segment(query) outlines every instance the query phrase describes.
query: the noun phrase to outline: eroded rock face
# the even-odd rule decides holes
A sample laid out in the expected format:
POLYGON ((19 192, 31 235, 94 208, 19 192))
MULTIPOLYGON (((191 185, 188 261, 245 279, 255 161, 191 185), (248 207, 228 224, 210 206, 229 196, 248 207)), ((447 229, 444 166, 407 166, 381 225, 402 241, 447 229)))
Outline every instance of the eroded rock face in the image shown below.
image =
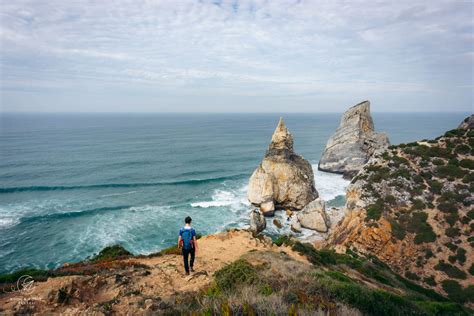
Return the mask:
POLYGON ((263 215, 260 211, 256 210, 252 210, 250 216, 250 230, 255 233, 257 234, 263 231, 266 227, 266 223, 265 219, 263 215))
POLYGON ((293 138, 291 134, 287 129, 282 118, 280 121, 272 137, 272 140, 262 162, 253 173, 249 181, 248 198, 253 205, 260 206, 263 214, 267 216, 272 215, 275 208, 287 208, 299 210, 303 208, 310 202, 319 196, 315 188, 313 171, 309 162, 302 157, 293 152, 293 138))
POLYGON ((344 174, 346 178, 352 178, 376 151, 387 148, 389 144, 389 140, 386 134, 375 132, 372 118, 370 112, 370 101, 365 101, 352 107, 344 113, 339 126, 334 135, 328 141, 324 152, 320 160, 318 167, 320 170, 324 171, 344 174))
POLYGON ((325 204, 324 200, 319 198, 306 205, 302 211, 298 212, 297 216, 301 226, 310 229, 315 230, 319 232, 328 232, 329 221, 326 213, 325 204))
POLYGON ((462 129, 467 130, 474 129, 474 114, 473 114, 468 117, 465 118, 458 127, 458 129, 462 129))

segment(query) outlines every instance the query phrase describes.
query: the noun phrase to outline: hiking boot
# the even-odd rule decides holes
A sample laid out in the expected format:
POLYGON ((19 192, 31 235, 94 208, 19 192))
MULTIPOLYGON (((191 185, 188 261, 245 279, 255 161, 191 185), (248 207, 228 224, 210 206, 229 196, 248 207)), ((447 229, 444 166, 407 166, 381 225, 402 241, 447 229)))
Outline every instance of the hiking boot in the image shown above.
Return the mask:
POLYGON ((190 274, 190 272, 186 272, 186 275, 189 276, 190 274))
POLYGON ((194 270, 192 266, 190 269, 191 272, 194 272, 194 270))

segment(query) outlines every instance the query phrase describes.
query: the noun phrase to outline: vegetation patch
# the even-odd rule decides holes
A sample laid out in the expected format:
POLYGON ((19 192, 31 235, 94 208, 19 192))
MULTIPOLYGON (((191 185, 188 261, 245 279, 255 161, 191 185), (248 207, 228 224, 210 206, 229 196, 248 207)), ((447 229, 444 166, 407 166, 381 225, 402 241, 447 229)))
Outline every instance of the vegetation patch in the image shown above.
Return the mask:
POLYGON ((474 286, 472 285, 468 286, 465 290, 457 281, 453 280, 445 280, 441 282, 443 290, 448 294, 449 298, 456 302, 463 303, 470 301, 470 302, 474 301, 474 286))
POLYGON ((250 263, 243 259, 240 259, 226 266, 214 274, 215 282, 219 288, 225 291, 229 291, 233 290, 237 286, 244 284, 254 284, 258 282, 258 275, 256 270, 250 263))
POLYGON ((462 279, 466 279, 466 273, 463 271, 454 266, 444 262, 445 261, 440 261, 434 268, 437 270, 442 271, 452 278, 462 279))
POLYGON ((445 166, 438 166, 435 170, 436 175, 441 178, 452 177, 458 178, 462 178, 465 175, 463 170, 459 167, 455 165, 449 164, 445 166))
POLYGON ((109 261, 114 260, 121 259, 133 256, 133 254, 128 251, 123 247, 120 245, 112 245, 114 246, 110 246, 103 249, 96 255, 89 260, 92 262, 109 261))

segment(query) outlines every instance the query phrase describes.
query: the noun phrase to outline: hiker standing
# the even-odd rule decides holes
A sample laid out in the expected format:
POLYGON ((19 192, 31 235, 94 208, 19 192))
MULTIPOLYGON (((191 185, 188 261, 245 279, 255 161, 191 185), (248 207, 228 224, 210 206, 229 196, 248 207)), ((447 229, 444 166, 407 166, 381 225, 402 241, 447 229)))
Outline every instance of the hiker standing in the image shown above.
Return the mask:
POLYGON ((195 254, 197 250, 197 241, 195 229, 191 227, 192 218, 188 216, 185 219, 185 226, 179 230, 178 246, 182 248, 182 252, 184 261, 184 266, 187 276, 190 272, 194 272, 193 266, 194 264, 195 254), (188 264, 189 254, 190 256, 190 261, 188 264))

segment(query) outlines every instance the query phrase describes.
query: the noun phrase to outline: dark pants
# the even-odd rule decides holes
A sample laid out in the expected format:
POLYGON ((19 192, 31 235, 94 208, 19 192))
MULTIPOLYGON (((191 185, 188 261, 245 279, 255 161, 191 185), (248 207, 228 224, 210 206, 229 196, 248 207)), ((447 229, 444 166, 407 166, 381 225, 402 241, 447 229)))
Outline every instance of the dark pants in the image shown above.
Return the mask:
POLYGON ((182 251, 184 262, 185 271, 188 273, 189 273, 189 267, 193 268, 194 261, 195 257, 195 250, 194 248, 188 249, 183 248, 182 251), (190 254, 191 256, 189 264, 188 265, 188 260, 190 254))

